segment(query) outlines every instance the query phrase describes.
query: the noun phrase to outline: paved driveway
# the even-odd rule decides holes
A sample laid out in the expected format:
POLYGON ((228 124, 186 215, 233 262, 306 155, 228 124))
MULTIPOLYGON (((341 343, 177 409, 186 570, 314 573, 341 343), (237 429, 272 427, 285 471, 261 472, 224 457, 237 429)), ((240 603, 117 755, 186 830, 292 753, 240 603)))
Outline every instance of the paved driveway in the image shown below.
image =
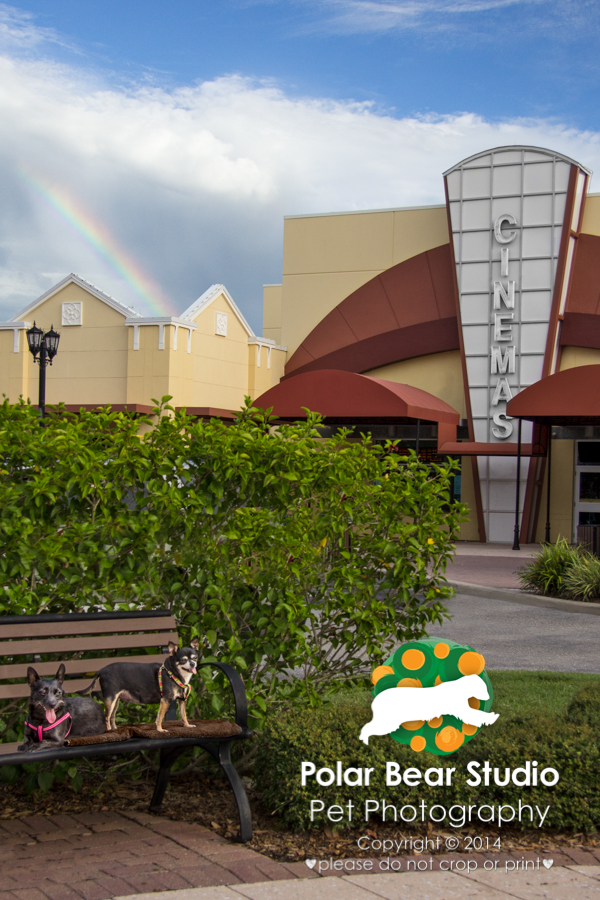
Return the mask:
POLYGON ((458 594, 446 604, 452 618, 441 627, 431 628, 431 635, 445 637, 477 648, 485 657, 489 669, 515 669, 544 670, 587 673, 600 673, 600 617, 523 605, 503 600, 495 600, 458 594))

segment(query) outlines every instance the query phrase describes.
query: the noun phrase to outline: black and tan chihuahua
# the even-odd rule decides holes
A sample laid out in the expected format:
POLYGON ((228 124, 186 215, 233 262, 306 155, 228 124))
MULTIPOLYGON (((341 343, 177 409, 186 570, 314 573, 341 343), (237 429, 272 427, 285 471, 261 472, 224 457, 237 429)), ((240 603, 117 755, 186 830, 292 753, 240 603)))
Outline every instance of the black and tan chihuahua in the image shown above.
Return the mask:
POLYGON ((179 649, 177 644, 170 641, 168 645, 169 653, 163 664, 123 662, 109 664, 98 672, 91 684, 85 689, 77 693, 82 696, 89 695, 93 690, 98 680, 106 712, 106 730, 116 729, 115 718, 119 701, 143 704, 159 704, 156 726, 159 732, 163 732, 162 723, 170 704, 174 699, 178 702, 180 716, 185 726, 191 727, 186 715, 186 703, 190 690, 191 677, 196 674, 199 652, 199 640, 196 636, 190 641, 190 646, 179 649))

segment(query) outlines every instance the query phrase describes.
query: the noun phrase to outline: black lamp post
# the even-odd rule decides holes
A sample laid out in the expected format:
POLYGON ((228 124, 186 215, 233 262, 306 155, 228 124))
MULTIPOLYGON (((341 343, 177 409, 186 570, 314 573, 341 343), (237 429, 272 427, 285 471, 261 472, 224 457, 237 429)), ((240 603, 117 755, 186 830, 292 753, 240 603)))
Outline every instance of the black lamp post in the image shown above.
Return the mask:
POLYGON ((38 405, 41 419, 45 417, 46 365, 52 365, 53 359, 57 354, 60 335, 51 327, 50 331, 44 333, 43 330, 37 327, 34 320, 34 325, 26 332, 29 349, 33 356, 34 362, 38 362, 40 367, 39 380, 39 394, 38 405))

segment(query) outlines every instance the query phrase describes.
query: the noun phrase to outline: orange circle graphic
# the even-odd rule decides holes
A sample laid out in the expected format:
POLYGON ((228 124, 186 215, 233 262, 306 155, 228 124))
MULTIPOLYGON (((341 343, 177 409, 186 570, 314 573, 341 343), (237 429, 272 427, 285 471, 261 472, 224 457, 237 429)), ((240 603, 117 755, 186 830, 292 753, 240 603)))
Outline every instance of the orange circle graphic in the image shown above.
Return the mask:
POLYGON ((378 680, 386 675, 390 674, 394 674, 393 668, 386 666, 378 666, 373 672, 371 678, 373 684, 376 684, 378 680))
POLYGON ((470 675, 475 674, 479 675, 485 668, 485 660, 482 655, 473 651, 467 651, 461 655, 458 662, 458 668, 462 675, 470 675))
POLYGON ((415 648, 410 648, 403 653, 402 658, 402 665, 409 670, 418 670, 425 664, 425 656, 423 652, 415 648))

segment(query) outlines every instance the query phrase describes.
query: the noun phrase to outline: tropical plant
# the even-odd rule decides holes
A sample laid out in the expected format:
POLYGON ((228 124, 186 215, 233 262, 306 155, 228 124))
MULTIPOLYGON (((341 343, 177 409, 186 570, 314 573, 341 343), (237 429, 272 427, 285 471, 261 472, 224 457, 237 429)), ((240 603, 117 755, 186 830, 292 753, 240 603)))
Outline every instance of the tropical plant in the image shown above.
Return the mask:
POLYGON ((558 596, 564 592, 564 580, 569 568, 583 556, 580 547, 570 545, 564 538, 558 540, 553 544, 549 543, 544 545, 539 553, 535 555, 531 563, 527 564, 518 574, 521 586, 525 589, 548 595, 558 596))
POLYGON ((597 600, 600 596, 600 558, 582 550, 573 560, 563 576, 562 589, 564 596, 573 599, 583 601, 590 601, 597 600))

